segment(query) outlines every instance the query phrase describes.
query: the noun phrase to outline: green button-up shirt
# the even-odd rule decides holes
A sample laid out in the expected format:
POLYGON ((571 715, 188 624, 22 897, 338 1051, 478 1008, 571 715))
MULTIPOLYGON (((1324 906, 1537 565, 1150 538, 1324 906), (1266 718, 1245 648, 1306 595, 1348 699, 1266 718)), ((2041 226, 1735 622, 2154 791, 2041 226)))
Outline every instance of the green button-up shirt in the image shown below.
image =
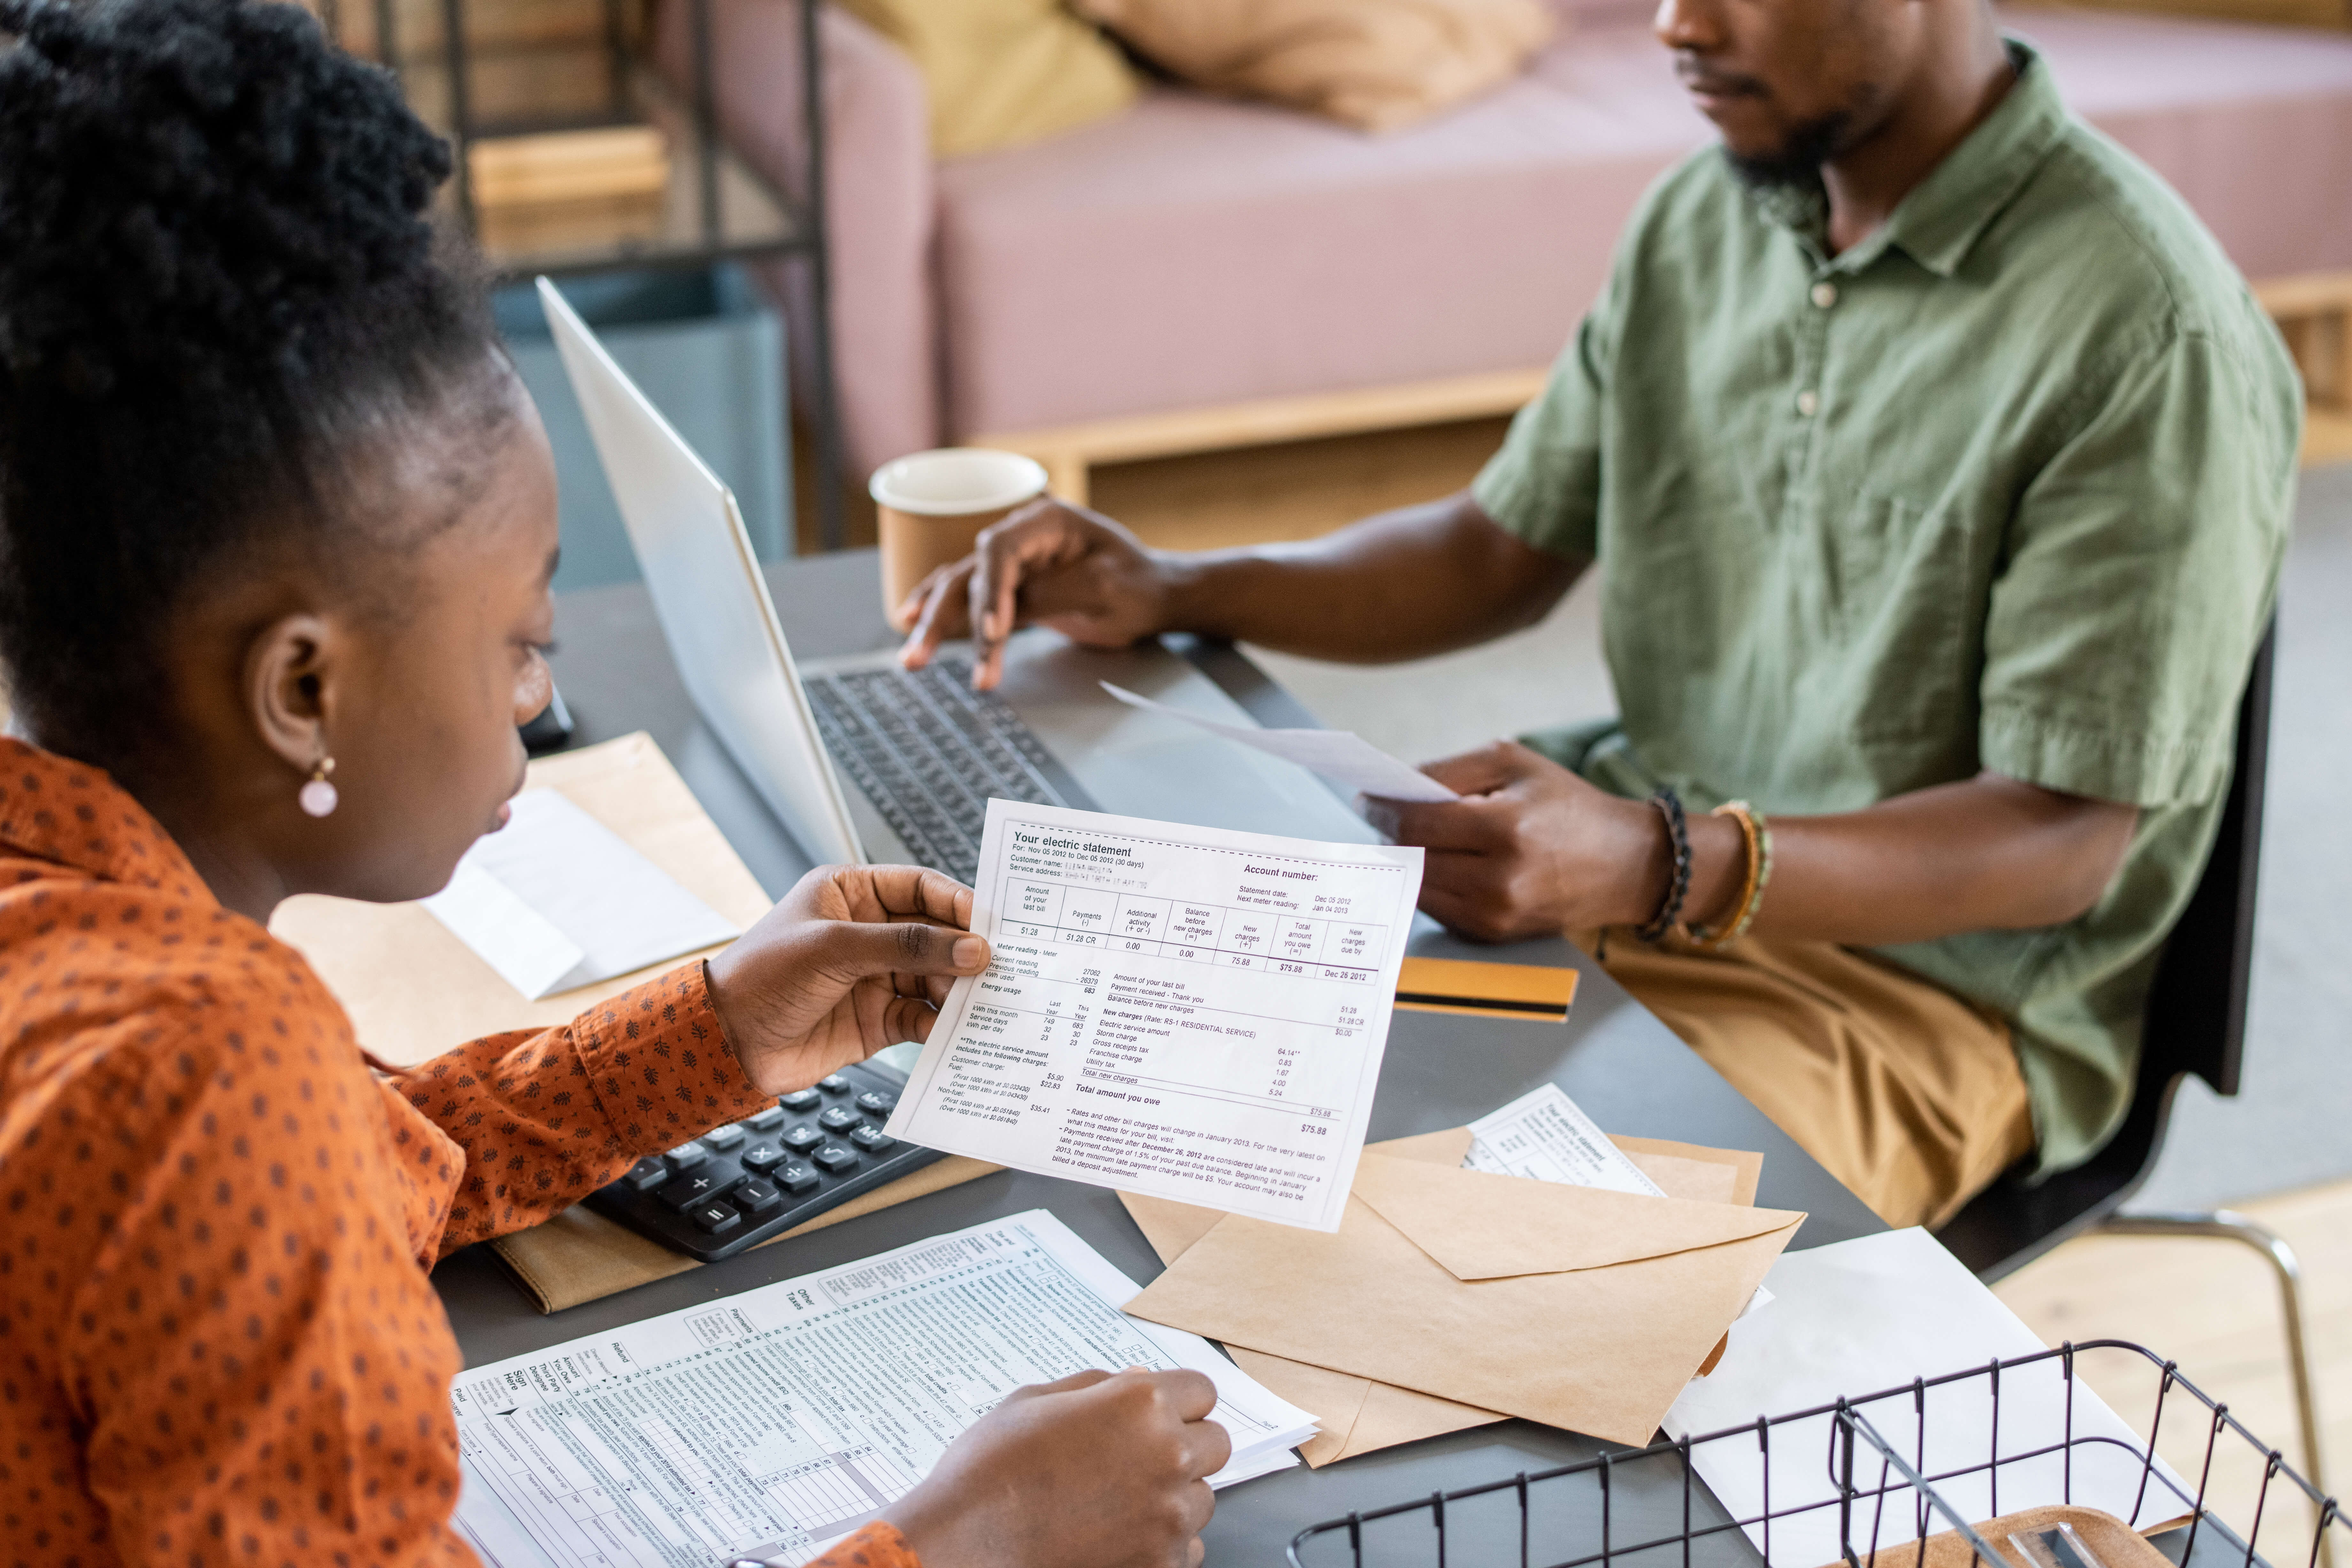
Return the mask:
POLYGON ((2131 1096, 2145 996, 2163 941, 2200 876, 2228 788, 2236 706, 2273 598, 2287 532, 2301 416, 2298 383, 2280 341, 2213 238, 2149 170, 2066 112, 2042 63, 2012 41, 2019 79, 1991 113, 1866 240, 1829 257, 1821 193, 1751 192, 1712 147, 1664 176, 1630 223, 1603 294, 1474 490, 1499 524, 1539 549, 1602 564, 1604 641, 1622 712, 1609 726, 1528 738, 1605 787, 1633 795, 1669 782, 1696 807, 1744 797, 1768 814, 1840 813, 1987 770, 2056 790, 2137 805, 2143 815, 2122 868, 2093 910, 2061 927, 1979 932, 1883 950, 1882 957, 1998 1010, 2012 1022, 2046 1172, 2081 1163, 2114 1131, 2131 1096))

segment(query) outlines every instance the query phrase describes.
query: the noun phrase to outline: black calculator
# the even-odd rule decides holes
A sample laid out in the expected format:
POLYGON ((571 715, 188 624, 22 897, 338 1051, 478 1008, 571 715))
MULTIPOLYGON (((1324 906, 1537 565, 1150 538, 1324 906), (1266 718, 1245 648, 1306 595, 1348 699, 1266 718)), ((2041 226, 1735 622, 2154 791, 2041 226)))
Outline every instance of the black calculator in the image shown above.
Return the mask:
POLYGON ((716 1128, 699 1138, 645 1161, 585 1200, 589 1206, 703 1262, 721 1260, 939 1159, 940 1152, 895 1140, 882 1131, 905 1085, 903 1076, 877 1061, 853 1065, 736 1123, 716 1128))

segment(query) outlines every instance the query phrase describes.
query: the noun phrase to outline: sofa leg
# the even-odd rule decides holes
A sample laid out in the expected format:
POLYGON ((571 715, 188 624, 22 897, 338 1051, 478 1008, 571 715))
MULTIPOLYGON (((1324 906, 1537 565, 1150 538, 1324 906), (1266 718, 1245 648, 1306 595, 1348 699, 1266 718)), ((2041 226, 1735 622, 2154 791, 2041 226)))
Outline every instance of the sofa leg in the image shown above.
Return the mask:
MULTIPOLYGON (((2235 1241, 2260 1252, 2272 1266, 2279 1285, 2290 1372, 2298 1411, 2306 1478, 2324 1493, 2326 1486, 2315 1397, 2305 1330, 2299 1263, 2288 1243, 2268 1228, 2231 1211, 2108 1215, 2096 1228, 2096 1233, 2116 1236, 2210 1237, 2235 1241)), ((2321 1540, 2319 1562, 2323 1568, 2333 1568, 2333 1530, 2321 1540)))

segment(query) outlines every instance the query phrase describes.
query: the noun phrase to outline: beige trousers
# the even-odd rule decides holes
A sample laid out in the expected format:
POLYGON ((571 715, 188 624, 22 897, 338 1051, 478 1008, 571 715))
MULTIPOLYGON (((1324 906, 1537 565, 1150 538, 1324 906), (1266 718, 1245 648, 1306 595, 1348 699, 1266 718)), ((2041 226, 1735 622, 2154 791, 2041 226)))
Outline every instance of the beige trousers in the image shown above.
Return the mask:
POLYGON ((1622 930, 1610 931, 1602 964, 1612 976, 1889 1225, 1937 1226, 2035 1145, 2026 1091, 2006 1021, 1879 960, 1832 944, 1744 939, 1720 953, 1702 953, 1672 944, 1653 948, 1622 930))

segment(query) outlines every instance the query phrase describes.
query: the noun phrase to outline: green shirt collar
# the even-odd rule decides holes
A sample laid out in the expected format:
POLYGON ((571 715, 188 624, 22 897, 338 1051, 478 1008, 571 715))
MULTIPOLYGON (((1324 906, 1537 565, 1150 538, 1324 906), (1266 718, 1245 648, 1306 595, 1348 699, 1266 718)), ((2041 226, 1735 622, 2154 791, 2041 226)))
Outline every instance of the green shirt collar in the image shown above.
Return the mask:
POLYGON ((2046 65, 2031 47, 2014 37, 2005 39, 2017 74, 2011 88, 1991 112, 1901 201, 1888 221, 1833 259, 1822 260, 1825 200, 1819 189, 1759 191, 1756 199, 1766 216, 1795 232, 1822 269, 1859 274, 1891 247, 1900 248, 1926 269, 1940 277, 1953 277, 1981 234, 2037 169, 2067 124, 2067 112, 2046 65))

